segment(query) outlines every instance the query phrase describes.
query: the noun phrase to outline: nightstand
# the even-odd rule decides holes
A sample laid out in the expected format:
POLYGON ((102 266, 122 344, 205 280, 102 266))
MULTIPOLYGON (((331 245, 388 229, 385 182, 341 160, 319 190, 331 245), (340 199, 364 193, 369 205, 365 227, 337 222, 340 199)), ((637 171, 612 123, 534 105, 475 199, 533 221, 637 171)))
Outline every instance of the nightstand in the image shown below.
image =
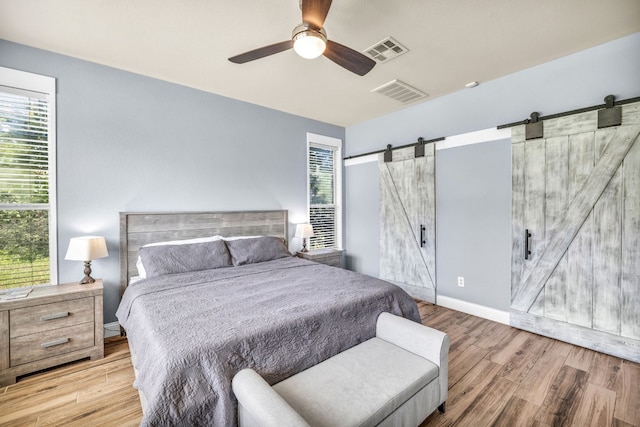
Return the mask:
POLYGON ((344 250, 330 248, 332 249, 323 249, 311 250, 307 252, 302 252, 298 251, 296 254, 298 257, 319 263, 327 265, 342 268, 342 257, 344 250))
POLYGON ((94 360, 104 357, 103 330, 103 283, 101 279, 92 284, 82 285, 75 283, 47 286, 34 287, 27 297, 12 300, 0 301, 0 386, 16 383, 16 377, 65 363, 88 357, 94 360))

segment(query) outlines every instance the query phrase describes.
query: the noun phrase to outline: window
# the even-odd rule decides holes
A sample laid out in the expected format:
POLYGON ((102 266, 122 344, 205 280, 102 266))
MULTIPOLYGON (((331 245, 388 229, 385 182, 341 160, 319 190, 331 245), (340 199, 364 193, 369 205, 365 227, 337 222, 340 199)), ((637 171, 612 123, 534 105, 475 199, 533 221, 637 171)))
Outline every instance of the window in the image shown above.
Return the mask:
POLYGON ((0 289, 47 283, 57 283, 55 188, 55 79, 0 67, 0 243, 0 289))
POLYGON ((342 242, 341 222, 342 217, 341 208, 342 173, 341 140, 319 135, 307 134, 308 154, 308 188, 309 220, 314 230, 314 237, 310 238, 310 249, 329 248, 341 248, 342 242))

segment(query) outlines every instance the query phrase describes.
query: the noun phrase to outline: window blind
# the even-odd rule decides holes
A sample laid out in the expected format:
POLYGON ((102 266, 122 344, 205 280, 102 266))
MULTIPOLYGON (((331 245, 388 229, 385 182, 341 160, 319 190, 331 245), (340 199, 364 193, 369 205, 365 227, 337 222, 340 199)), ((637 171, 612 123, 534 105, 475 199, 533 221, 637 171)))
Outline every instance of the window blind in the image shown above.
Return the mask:
POLYGON ((335 148, 316 145, 309 145, 309 209, 310 221, 314 230, 314 237, 310 238, 310 248, 313 249, 337 247, 337 232, 336 177, 336 153, 335 148))
POLYGON ((49 245, 49 213, 50 209, 49 186, 49 108, 46 97, 35 93, 0 87, 0 243, 0 262, 2 268, 0 272, 0 287, 14 287, 50 282, 49 245))

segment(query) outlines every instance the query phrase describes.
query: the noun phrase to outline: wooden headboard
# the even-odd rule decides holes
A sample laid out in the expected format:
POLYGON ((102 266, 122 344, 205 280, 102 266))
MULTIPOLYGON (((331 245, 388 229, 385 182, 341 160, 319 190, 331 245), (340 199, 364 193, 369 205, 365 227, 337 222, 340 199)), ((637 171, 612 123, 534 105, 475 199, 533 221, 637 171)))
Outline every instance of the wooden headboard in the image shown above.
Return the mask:
POLYGON ((267 235, 280 237, 287 241, 288 237, 288 210, 275 210, 271 211, 202 212, 126 212, 120 213, 120 290, 121 296, 128 285, 130 277, 137 275, 136 261, 138 256, 138 249, 146 244, 158 242, 204 237, 219 235, 226 237, 235 236, 267 235))

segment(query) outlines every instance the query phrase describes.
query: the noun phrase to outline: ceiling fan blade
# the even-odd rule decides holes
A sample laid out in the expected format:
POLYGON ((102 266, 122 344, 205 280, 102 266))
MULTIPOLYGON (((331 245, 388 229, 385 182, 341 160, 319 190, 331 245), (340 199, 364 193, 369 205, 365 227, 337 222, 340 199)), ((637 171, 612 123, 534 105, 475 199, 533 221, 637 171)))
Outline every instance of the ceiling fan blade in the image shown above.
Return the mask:
POLYGON ((243 53, 232 57, 228 58, 228 60, 234 63, 241 64, 275 54, 293 48, 293 43, 291 39, 286 41, 266 46, 243 53))
POLYGON ((369 72, 376 64, 374 60, 359 52, 333 41, 327 40, 327 47, 323 55, 337 64, 350 71, 361 76, 363 76, 369 72))
POLYGON ((319 29, 323 27, 326 18, 333 0, 301 0, 302 18, 303 22, 311 24, 319 29))

